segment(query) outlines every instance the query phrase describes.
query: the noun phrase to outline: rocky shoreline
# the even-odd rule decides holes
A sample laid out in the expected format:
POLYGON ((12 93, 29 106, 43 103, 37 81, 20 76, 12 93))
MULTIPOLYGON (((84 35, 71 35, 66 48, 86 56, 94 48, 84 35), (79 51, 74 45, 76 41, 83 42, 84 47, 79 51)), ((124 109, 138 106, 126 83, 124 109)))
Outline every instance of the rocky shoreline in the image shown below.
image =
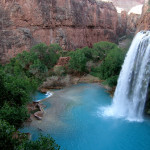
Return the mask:
POLYGON ((75 76, 71 76, 70 79, 69 83, 67 84, 59 84, 59 81, 57 85, 53 86, 47 86, 49 87, 45 86, 41 86, 39 89, 40 92, 45 93, 50 90, 53 89, 64 89, 62 88, 77 84, 82 83, 97 83, 99 84, 109 91, 110 91, 113 89, 107 85, 103 85, 102 82, 104 82, 97 77, 91 76, 93 75, 87 74, 89 75, 84 75, 79 77, 75 76))

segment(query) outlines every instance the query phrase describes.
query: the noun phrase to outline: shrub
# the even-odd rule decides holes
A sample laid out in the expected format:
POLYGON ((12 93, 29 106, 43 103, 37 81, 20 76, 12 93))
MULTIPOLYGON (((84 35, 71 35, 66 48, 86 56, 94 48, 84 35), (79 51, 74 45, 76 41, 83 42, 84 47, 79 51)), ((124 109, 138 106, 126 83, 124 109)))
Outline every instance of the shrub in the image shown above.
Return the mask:
POLYGON ((27 112, 27 110, 26 106, 11 106, 7 103, 6 102, 0 110, 0 119, 3 120, 7 121, 10 125, 13 125, 17 128, 21 127, 20 126, 29 116, 27 112))
POLYGON ((63 76, 61 75, 65 74, 65 68, 62 66, 56 66, 55 65, 54 70, 55 75, 59 76, 63 76))
POLYGON ((49 49, 53 51, 58 53, 58 52, 62 51, 62 48, 58 45, 60 44, 55 44, 57 43, 53 44, 50 44, 49 49))
POLYGON ((27 140, 29 141, 23 143, 19 148, 18 150, 23 150, 21 149, 26 150, 60 150, 60 146, 54 142, 56 141, 51 137, 50 136, 46 137, 45 137, 41 135, 39 139, 35 141, 31 141, 27 140))
POLYGON ((93 46, 93 52, 94 50, 93 56, 95 59, 102 60, 107 56, 108 52, 112 50, 112 49, 116 49, 117 47, 117 45, 113 43, 107 42, 104 41, 104 42, 95 43, 93 46))
POLYGON ((89 61, 93 59, 93 50, 91 48, 87 47, 83 48, 81 50, 84 54, 88 62, 89 61))
POLYGON ((33 53, 37 54, 38 57, 41 62, 47 66, 48 69, 49 67, 49 69, 53 67, 56 63, 58 59, 59 56, 58 55, 56 52, 56 49, 55 48, 59 46, 57 46, 55 47, 54 45, 50 46, 45 45, 47 44, 41 43, 37 45, 33 47, 32 46, 31 52, 35 52, 33 53))
POLYGON ((5 149, 9 150, 13 150, 18 144, 18 140, 12 138, 14 133, 16 132, 16 129, 15 128, 5 121, 0 119, 0 149, 3 150, 7 150, 5 149))
POLYGON ((76 51, 72 53, 71 52, 71 56, 70 54, 71 58, 69 62, 69 68, 73 70, 74 72, 78 72, 81 73, 85 71, 86 69, 86 60, 87 62, 85 55, 82 51, 78 50, 76 51))
POLYGON ((117 85, 118 75, 114 76, 113 76, 105 80, 104 83, 105 84, 110 85, 108 86, 113 87, 117 85))
POLYGON ((122 49, 117 49, 119 48, 112 50, 108 53, 108 54, 105 59, 102 63, 99 69, 100 73, 100 75, 99 73, 101 79, 106 79, 111 77, 112 76, 119 75, 123 61, 124 61, 124 55, 123 51, 120 50, 122 49))
POLYGON ((51 137, 49 136, 45 137, 41 135, 39 139, 35 141, 28 140, 26 135, 22 133, 19 133, 15 128, 5 121, 4 120, 0 120, 0 149, 3 150, 35 150, 60 150, 60 146, 54 142, 56 141, 51 137))

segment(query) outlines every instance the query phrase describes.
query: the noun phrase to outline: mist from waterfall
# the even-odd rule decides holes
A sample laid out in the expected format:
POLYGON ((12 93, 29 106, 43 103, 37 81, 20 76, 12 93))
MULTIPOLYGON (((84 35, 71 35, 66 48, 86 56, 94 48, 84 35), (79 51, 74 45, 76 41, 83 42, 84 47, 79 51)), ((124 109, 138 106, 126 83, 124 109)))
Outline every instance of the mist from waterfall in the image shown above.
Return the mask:
POLYGON ((148 88, 150 76, 150 31, 142 31, 138 33, 137 34, 133 40, 133 41, 127 54, 119 76, 118 83, 115 91, 112 105, 109 107, 105 108, 104 113, 104 115, 109 116, 113 116, 118 118, 121 117, 128 119, 126 120, 135 121, 142 121, 143 119, 143 112, 147 95, 148 88))

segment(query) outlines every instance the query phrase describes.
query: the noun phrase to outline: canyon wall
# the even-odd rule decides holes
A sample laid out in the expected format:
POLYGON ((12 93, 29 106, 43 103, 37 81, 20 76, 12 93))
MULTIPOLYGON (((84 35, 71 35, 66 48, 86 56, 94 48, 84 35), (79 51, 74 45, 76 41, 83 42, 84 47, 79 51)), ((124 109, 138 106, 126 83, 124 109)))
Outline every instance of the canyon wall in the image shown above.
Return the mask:
POLYGON ((59 43, 63 49, 70 50, 86 46, 90 46, 94 43, 101 41, 106 41, 117 42, 117 22, 118 24, 117 12, 115 8, 112 3, 98 2, 94 0, 31 0, 1 0, 0 3, 0 59, 2 64, 8 61, 8 60, 24 50, 28 50, 34 45, 38 43, 43 42, 47 44, 55 43, 59 43))
POLYGON ((118 39, 120 40, 126 38, 126 36, 131 36, 133 37, 136 31, 137 23, 140 18, 140 15, 138 14, 130 13, 132 14, 127 14, 127 12, 125 11, 120 12, 122 13, 118 13, 118 24, 117 31, 118 39))
POLYGON ((148 4, 148 2, 144 5, 143 9, 142 14, 137 24, 137 28, 136 32, 138 32, 142 30, 150 30, 150 0, 148 4))

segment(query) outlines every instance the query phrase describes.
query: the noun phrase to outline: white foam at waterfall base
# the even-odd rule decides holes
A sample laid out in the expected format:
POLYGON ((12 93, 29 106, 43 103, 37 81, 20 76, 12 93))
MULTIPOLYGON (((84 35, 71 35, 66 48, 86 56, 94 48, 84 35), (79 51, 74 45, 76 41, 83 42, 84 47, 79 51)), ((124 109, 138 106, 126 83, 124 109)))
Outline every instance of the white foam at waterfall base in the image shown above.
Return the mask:
POLYGON ((150 31, 142 31, 138 33, 137 34, 133 40, 133 41, 127 54, 123 64, 122 69, 119 76, 117 86, 114 95, 113 101, 111 106, 103 108, 100 108, 99 114, 100 113, 105 117, 107 116, 111 116, 117 118, 124 118, 130 121, 142 121, 143 119, 143 113, 146 99, 150 76, 150 31))

